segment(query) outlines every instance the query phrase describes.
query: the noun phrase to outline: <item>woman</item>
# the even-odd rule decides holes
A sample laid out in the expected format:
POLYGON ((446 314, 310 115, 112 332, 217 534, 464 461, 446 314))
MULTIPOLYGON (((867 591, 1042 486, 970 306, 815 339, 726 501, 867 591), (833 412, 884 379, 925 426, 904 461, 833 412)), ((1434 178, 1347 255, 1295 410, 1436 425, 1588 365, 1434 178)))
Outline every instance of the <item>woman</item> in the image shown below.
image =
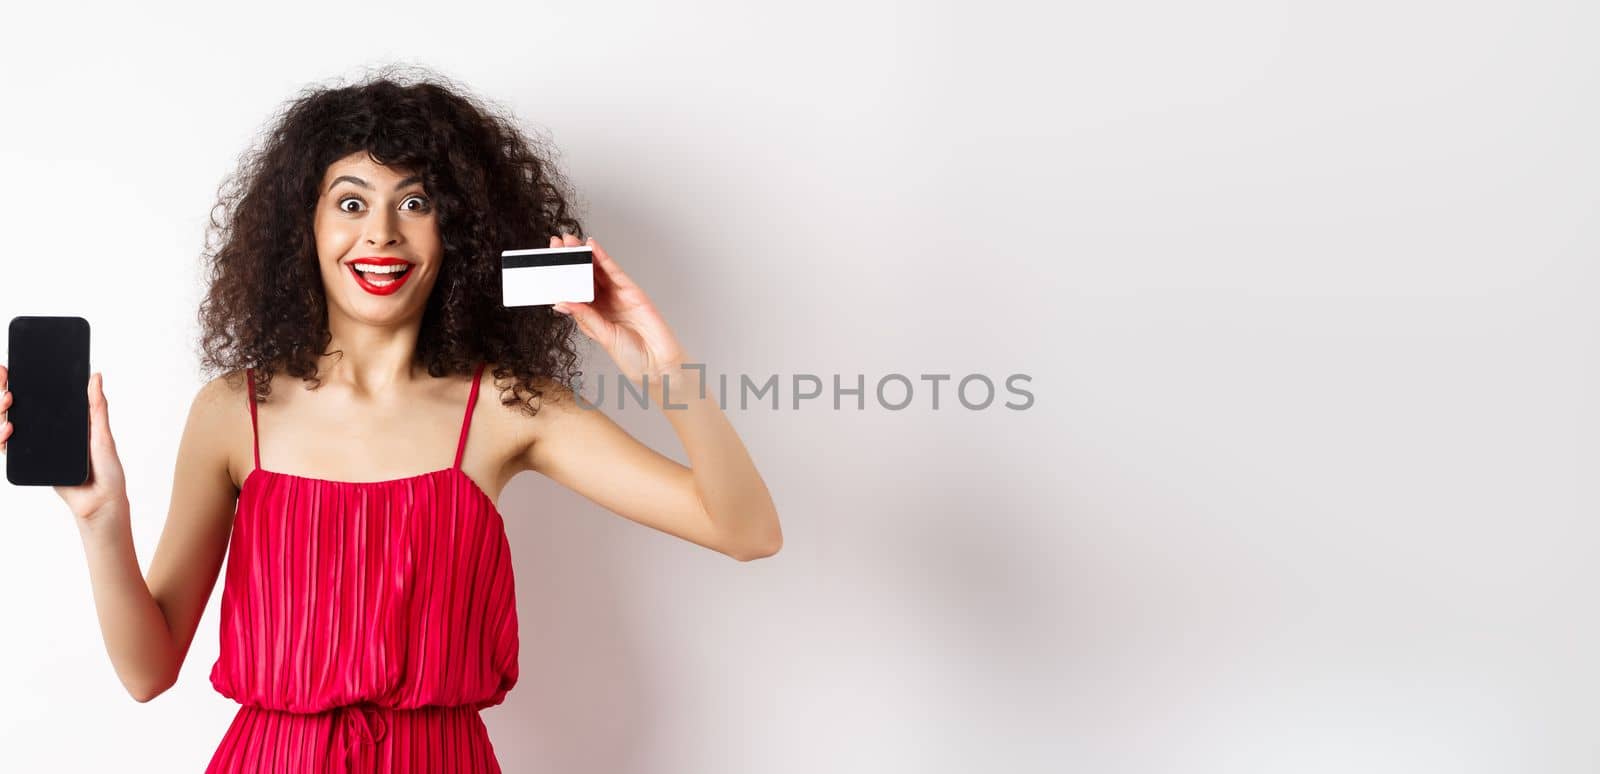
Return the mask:
POLYGON ((208 253, 209 289, 201 309, 203 364, 223 372, 195 395, 180 444, 170 513, 145 579, 131 541, 130 510, 99 372, 88 381, 92 478, 81 486, 57 487, 81 531, 106 647, 121 681, 138 701, 148 701, 173 685, 226 556, 220 619, 221 650, 209 679, 242 706, 211 759, 209 771, 499 771, 479 710, 500 703, 517 678, 517 627, 510 556, 496 500, 510 477, 533 469, 625 517, 740 560, 770 556, 782 545, 778 517, 764 483, 724 414, 704 395, 682 348, 647 297, 595 240, 595 301, 508 309, 498 303, 498 251, 510 247, 584 245, 559 172, 508 120, 433 78, 409 85, 384 76, 356 86, 308 91, 292 102, 222 196, 219 246, 208 253), (575 329, 597 342, 624 375, 665 409, 694 467, 685 467, 639 443, 575 393, 575 329), (478 402, 481 388, 501 400, 478 402))

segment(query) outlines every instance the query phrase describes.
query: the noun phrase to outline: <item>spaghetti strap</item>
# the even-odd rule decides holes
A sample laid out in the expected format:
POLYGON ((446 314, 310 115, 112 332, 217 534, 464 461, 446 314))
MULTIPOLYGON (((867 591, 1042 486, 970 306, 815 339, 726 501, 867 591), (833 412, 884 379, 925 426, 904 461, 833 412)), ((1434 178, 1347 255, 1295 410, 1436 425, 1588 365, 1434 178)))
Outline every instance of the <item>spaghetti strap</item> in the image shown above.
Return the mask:
POLYGON ((454 469, 460 469, 468 432, 473 414, 473 410, 478 396, 481 376, 486 363, 480 362, 475 370, 474 377, 462 424, 453 466, 454 469))
POLYGON ((260 469, 259 443, 257 427, 257 409, 254 388, 253 369, 247 368, 246 373, 248 386, 247 393, 251 417, 253 449, 255 468, 260 469))

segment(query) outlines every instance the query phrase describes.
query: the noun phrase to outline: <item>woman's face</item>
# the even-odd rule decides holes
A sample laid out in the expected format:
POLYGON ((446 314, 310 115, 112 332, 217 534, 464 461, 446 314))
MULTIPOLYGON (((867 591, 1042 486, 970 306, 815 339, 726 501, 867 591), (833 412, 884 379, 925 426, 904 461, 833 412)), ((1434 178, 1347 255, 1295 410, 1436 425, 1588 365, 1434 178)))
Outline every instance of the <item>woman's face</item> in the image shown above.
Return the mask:
POLYGON ((332 163, 324 173, 314 214, 314 232, 321 273, 331 313, 336 311, 352 318, 374 324, 392 323, 420 317, 443 258, 435 208, 417 176, 376 163, 362 150, 332 163))

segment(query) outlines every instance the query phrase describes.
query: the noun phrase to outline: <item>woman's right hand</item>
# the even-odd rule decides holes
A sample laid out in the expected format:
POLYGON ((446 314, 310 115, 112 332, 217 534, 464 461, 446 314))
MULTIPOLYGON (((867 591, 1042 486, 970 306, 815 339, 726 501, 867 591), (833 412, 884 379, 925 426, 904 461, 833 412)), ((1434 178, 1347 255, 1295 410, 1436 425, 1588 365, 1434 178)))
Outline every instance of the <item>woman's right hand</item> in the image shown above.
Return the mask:
MULTIPOLYGON (((101 386, 101 373, 97 372, 91 375, 88 386, 90 472, 88 480, 79 485, 53 487, 83 527, 119 508, 126 510, 127 504, 126 486, 123 471, 109 427, 108 405, 101 386)), ((8 371, 0 365, 0 454, 6 453, 13 427, 8 419, 13 397, 8 388, 8 371)))

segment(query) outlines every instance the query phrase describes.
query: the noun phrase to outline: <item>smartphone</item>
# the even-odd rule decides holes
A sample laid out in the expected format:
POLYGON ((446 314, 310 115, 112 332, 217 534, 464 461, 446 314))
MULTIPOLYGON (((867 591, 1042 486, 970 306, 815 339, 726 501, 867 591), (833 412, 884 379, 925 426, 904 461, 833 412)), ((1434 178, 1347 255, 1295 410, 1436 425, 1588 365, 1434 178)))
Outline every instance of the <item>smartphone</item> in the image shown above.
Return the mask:
POLYGON ((594 300, 594 272, 592 247, 584 245, 548 248, 504 250, 501 254, 502 304, 506 307, 549 305, 562 302, 590 302, 594 300))
POLYGON ((11 484, 26 486, 77 486, 89 480, 89 420, 87 390, 89 377, 90 326, 85 318, 68 316, 17 316, 10 321, 8 343, 8 384, 13 400, 7 414, 14 430, 7 442, 6 477, 11 484))

